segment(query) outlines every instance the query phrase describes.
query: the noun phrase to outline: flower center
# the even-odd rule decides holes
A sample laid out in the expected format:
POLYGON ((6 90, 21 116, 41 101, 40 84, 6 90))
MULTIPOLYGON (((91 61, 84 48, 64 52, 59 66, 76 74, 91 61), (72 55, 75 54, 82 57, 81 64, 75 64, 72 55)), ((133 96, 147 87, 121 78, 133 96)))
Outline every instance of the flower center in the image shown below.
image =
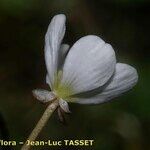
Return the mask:
POLYGON ((54 86, 54 91, 58 97, 64 99, 66 101, 71 101, 71 96, 73 92, 72 88, 70 88, 72 87, 65 84, 62 84, 61 81, 63 72, 61 71, 57 71, 59 72, 55 75, 54 86))

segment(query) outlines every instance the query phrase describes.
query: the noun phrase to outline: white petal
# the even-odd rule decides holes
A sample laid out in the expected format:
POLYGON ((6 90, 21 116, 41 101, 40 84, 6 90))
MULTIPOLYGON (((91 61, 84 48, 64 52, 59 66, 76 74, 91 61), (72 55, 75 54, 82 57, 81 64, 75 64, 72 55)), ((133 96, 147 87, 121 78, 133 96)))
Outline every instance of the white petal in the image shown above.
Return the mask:
POLYGON ((64 56, 65 58, 65 56, 67 53, 69 49, 69 45, 67 44, 62 44, 60 48, 60 52, 63 58, 64 56))
POLYGON ((62 44, 60 48, 59 56, 58 63, 58 69, 61 69, 64 63, 65 58, 69 50, 69 45, 67 44, 62 44))
POLYGON ((72 87, 74 92, 73 94, 77 94, 78 93, 87 91, 92 90, 105 84, 112 75, 115 69, 116 61, 115 54, 113 49, 110 44, 105 43, 102 39, 98 37, 93 35, 89 35, 82 38, 77 41, 69 51, 69 52, 66 58, 63 70, 63 76, 62 83, 68 85, 72 87))
POLYGON ((116 68, 116 69, 115 73, 113 77, 110 81, 110 82, 101 93, 96 96, 89 98, 78 99, 77 103, 84 104, 96 104, 106 102, 112 99, 129 90, 137 83, 138 79, 138 75, 136 69, 131 66, 127 65, 128 64, 117 63, 116 68))
POLYGON ((51 84, 49 78, 48 74, 46 74, 46 82, 49 86, 51 84))
POLYGON ((59 99, 59 104, 61 108, 62 108, 64 112, 69 113, 70 113, 69 107, 67 102, 65 100, 61 99, 59 99))
POLYGON ((54 76, 57 71, 58 63, 58 55, 60 48, 61 43, 65 33, 65 25, 66 17, 63 15, 62 14, 54 16, 48 28, 47 32, 45 36, 45 49, 44 47, 45 55, 45 60, 47 69, 50 82, 51 89, 53 89, 54 80, 54 76))
POLYGON ((32 91, 33 94, 35 98, 37 98, 40 102, 44 103, 49 102, 55 99, 56 97, 54 93, 52 92, 50 92, 46 90, 38 89, 36 89, 32 91))
MULTIPOLYGON (((58 68, 61 68, 64 62, 65 56, 66 58, 67 53, 69 50, 69 45, 67 44, 62 44, 60 48, 59 59, 59 64, 58 68)), ((48 74, 46 74, 46 83, 50 86, 51 85, 50 80, 48 74)))

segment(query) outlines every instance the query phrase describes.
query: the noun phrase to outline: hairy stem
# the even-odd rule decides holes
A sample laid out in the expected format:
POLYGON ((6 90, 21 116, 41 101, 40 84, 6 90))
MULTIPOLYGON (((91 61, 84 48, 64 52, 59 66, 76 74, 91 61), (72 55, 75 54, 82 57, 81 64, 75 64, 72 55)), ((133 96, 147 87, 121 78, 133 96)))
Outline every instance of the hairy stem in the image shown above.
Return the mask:
MULTIPOLYGON (((58 101, 57 99, 55 100, 50 104, 49 104, 44 113, 35 127, 31 133, 27 140, 28 140, 30 141, 34 141, 41 131, 42 129, 45 125, 52 114, 58 106, 58 101)), ((22 146, 21 150, 28 150, 30 149, 30 145, 27 145, 27 141, 26 141, 24 145, 22 146)))

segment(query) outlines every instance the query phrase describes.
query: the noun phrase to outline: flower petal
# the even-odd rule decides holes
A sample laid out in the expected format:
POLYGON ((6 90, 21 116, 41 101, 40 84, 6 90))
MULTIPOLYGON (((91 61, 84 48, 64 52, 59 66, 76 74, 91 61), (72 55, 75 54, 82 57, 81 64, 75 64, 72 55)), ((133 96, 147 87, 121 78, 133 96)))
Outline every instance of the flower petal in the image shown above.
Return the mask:
POLYGON ((60 52, 62 57, 65 57, 69 49, 69 45, 67 44, 62 44, 60 48, 60 52))
MULTIPOLYGON (((69 50, 69 45, 67 44, 62 44, 60 48, 59 59, 59 61, 58 68, 61 69, 64 62, 65 56, 66 58, 67 53, 69 50)), ((50 87, 51 84, 48 73, 46 75, 46 82, 50 87)))
POLYGON ((131 89, 137 82, 138 80, 138 75, 136 69, 129 65, 120 63, 117 63, 116 68, 116 70, 114 75, 108 84, 103 91, 99 94, 93 97, 89 98, 81 98, 74 102, 76 102, 82 104, 94 104, 103 103, 108 101, 131 89))
POLYGON ((66 19, 65 15, 59 14, 61 15, 58 15, 54 16, 48 28, 47 32, 45 36, 45 49, 44 47, 45 55, 45 60, 47 69, 50 82, 50 86, 52 90, 53 88, 54 80, 54 76, 57 72, 58 62, 58 55, 60 48, 61 43, 65 33, 65 23, 66 19))
POLYGON ((50 86, 51 83, 50 82, 49 77, 47 72, 46 77, 46 83, 50 86))
POLYGON ((56 97, 54 93, 52 92, 47 91, 47 90, 40 89, 36 89, 32 91, 33 94, 35 98, 39 100, 40 102, 44 103, 49 102, 55 99, 56 97))
POLYGON ((61 99, 59 99, 59 104, 63 111, 67 113, 70 113, 69 107, 67 102, 65 100, 61 99))
POLYGON ((115 53, 113 49, 109 44, 105 43, 102 39, 98 37, 93 35, 89 35, 82 38, 77 41, 69 51, 64 64, 63 73, 62 84, 65 84, 73 88, 74 94, 87 91, 92 90, 105 84, 112 75, 115 69, 116 62, 115 53))
POLYGON ((64 63, 65 58, 69 50, 69 45, 67 44, 62 44, 60 48, 60 50, 58 62, 58 69, 61 69, 64 63))

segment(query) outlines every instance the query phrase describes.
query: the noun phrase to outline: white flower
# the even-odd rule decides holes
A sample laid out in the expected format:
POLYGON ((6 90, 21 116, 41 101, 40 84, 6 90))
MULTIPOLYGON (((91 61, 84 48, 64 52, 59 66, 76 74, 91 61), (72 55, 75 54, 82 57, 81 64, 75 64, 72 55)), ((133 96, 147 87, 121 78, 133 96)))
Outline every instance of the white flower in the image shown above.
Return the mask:
POLYGON ((45 38, 45 59, 47 70, 46 82, 50 85, 51 91, 41 90, 34 90, 33 92, 37 99, 43 102, 48 102, 56 98, 59 100, 59 105, 65 112, 69 112, 68 102, 73 102, 83 104, 97 104, 106 102, 116 97, 132 88, 137 82, 138 78, 137 71, 132 67, 126 64, 120 63, 116 63, 116 59, 114 50, 110 44, 104 42, 100 37, 94 35, 90 35, 80 38, 69 50, 69 45, 65 44, 61 44, 65 33, 65 23, 66 19, 65 15, 61 14, 53 17, 53 18, 48 28, 45 38))

